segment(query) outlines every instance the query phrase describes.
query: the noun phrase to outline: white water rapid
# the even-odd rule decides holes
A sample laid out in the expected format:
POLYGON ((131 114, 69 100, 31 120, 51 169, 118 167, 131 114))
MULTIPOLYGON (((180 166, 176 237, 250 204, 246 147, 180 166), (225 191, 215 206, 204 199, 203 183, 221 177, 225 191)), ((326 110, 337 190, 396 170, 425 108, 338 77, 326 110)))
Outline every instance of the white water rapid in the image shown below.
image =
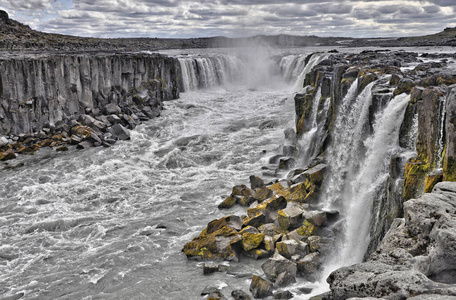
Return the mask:
MULTIPOLYGON (((249 274, 259 269, 260 262, 244 259, 242 264, 231 263, 230 275, 221 272, 205 278, 202 274, 201 263, 189 261, 181 251, 183 245, 199 234, 209 221, 227 215, 216 207, 236 184, 248 184, 249 175, 262 175, 262 166, 266 165, 270 156, 277 154, 284 141, 284 129, 294 127, 294 106, 289 86, 276 74, 265 73, 273 63, 267 61, 261 66, 251 67, 253 63, 228 55, 207 56, 179 56, 183 72, 184 90, 180 99, 167 102, 161 116, 147 122, 131 131, 132 140, 117 143, 109 148, 94 148, 81 151, 74 149, 64 153, 43 149, 32 156, 21 156, 13 163, 24 163, 23 167, 12 170, 0 170, 2 181, 0 188, 0 295, 14 299, 201 299, 199 293, 208 285, 224 286, 224 294, 229 295, 232 289, 248 289, 250 282, 249 274), (264 72, 240 82, 237 77, 247 68, 252 72, 264 72)), ((233 213, 243 214, 244 210, 233 213)))

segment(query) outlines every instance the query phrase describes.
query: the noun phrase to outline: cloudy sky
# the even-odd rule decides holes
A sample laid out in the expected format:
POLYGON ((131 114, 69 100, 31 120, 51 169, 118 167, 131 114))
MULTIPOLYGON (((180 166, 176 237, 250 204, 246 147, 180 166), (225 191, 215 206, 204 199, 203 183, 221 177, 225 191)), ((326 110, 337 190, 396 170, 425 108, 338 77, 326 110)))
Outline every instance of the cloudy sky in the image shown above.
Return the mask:
POLYGON ((248 36, 258 34, 284 34, 330 36, 371 37, 390 37, 431 34, 456 25, 456 0, 369 0, 365 1, 351 0, 293 0, 289 1, 275 0, 203 0, 199 1, 187 0, 0 0, 0 9, 6 10, 12 18, 29 25, 34 29, 47 32, 96 37, 195 37, 224 35, 231 37, 248 36))

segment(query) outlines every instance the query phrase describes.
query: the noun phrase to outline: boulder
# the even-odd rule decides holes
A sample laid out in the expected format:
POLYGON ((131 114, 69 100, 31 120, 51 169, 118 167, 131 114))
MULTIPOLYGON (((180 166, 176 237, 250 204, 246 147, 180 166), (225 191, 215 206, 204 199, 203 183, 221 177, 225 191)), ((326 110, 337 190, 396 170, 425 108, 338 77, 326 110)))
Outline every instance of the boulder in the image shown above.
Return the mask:
POLYGON ((269 198, 273 195, 273 192, 269 189, 265 187, 259 187, 255 192, 252 197, 253 197, 253 199, 259 202, 261 202, 269 198))
POLYGON ((270 256, 269 252, 263 249, 256 248, 248 251, 244 251, 243 254, 246 256, 256 260, 269 257, 270 256))
POLYGON ((273 257, 269 258, 261 267, 267 278, 272 281, 275 281, 278 275, 284 272, 287 272, 295 277, 297 272, 297 264, 279 254, 275 253, 273 257))
POLYGON ((255 298, 263 298, 274 295, 273 294, 273 285, 271 282, 260 277, 255 275, 253 275, 250 287, 250 291, 254 297, 255 298))
POLYGON ((256 190, 254 189, 260 188, 264 186, 264 181, 260 178, 256 176, 253 175, 249 177, 251 188, 251 189, 256 190))
POLYGON ((267 236, 273 236, 281 233, 280 229, 273 223, 266 223, 268 224, 264 224, 259 227, 258 228, 259 231, 267 236))
POLYGON ((113 103, 109 103, 103 108, 102 113, 106 115, 117 115, 121 113, 122 111, 120 107, 117 104, 113 103))
POLYGON ((273 295, 273 299, 280 300, 286 300, 294 298, 294 295, 289 291, 278 291, 273 295))
POLYGON ((195 238, 184 246, 183 250, 188 259, 219 260, 230 260, 239 261, 239 255, 242 245, 242 236, 238 231, 241 227, 241 221, 240 217, 234 216, 229 216, 217 220, 211 221, 198 237, 195 238))
POLYGON ((244 226, 248 226, 259 227, 265 224, 266 220, 266 216, 262 213, 261 213, 248 218, 247 218, 243 220, 243 224, 244 226))
POLYGON ((309 252, 316 252, 320 250, 320 246, 322 242, 322 238, 319 236, 309 236, 307 239, 308 249, 309 247, 309 252))
POLYGON ((274 283, 274 287, 275 289, 287 287, 295 283, 296 283, 296 279, 294 276, 287 272, 282 272, 284 273, 279 274, 276 279, 274 283))
POLYGON ((228 196, 223 202, 218 205, 218 208, 221 209, 228 209, 234 206, 237 202, 237 198, 233 196, 228 196))
POLYGON ((232 297, 236 300, 251 300, 251 298, 248 294, 241 290, 233 290, 231 294, 232 297))
POLYGON ((304 257, 307 253, 307 244, 303 242, 294 240, 295 239, 290 239, 292 240, 286 240, 279 242, 276 243, 276 248, 278 253, 288 259, 290 259, 294 256, 297 255, 300 257, 304 257))
POLYGON ((4 161, 14 159, 16 158, 16 154, 10 149, 11 150, 8 150, 4 152, 0 152, 0 161, 4 161))
POLYGON ((7 138, 5 137, 0 137, 0 148, 6 146, 9 142, 7 138))
POLYGON ((243 228, 240 232, 242 234, 247 233, 258 234, 260 233, 258 229, 252 226, 247 226, 243 228))
POLYGON ((263 202, 257 206, 252 208, 249 208, 247 211, 248 216, 251 217, 262 213, 266 216, 266 221, 270 222, 276 219, 278 211, 286 207, 287 203, 286 199, 282 196, 275 196, 263 202))
POLYGON ((320 269, 321 260, 320 255, 318 252, 314 252, 307 255, 303 258, 298 261, 297 264, 298 276, 302 277, 308 281, 313 282, 318 280, 320 275, 320 269))
POLYGON ((211 274, 219 271, 219 266, 215 264, 211 263, 209 264, 203 264, 203 274, 206 275, 211 274))
POLYGON ((289 202, 286 208, 282 209, 283 210, 278 211, 277 222, 280 228, 284 231, 291 229, 291 230, 295 229, 301 225, 303 221, 303 215, 306 211, 303 205, 299 203, 295 202, 289 202))
POLYGON ((113 138, 117 140, 127 140, 131 139, 130 134, 126 128, 120 124, 116 124, 111 127, 110 132, 111 133, 113 138))
POLYGON ((327 220, 326 213, 327 212, 321 211, 316 210, 314 211, 306 211, 303 213, 303 217, 308 221, 314 225, 318 227, 324 226, 325 225, 327 220))
POLYGON ((370 260, 334 271, 328 278, 331 290, 331 297, 335 299, 343 299, 353 297, 375 297, 393 299, 401 299, 423 294, 435 294, 456 297, 456 250, 454 246, 456 242, 456 182, 441 182, 436 184, 432 192, 424 194, 417 199, 412 199, 404 203, 404 219, 396 219, 382 241, 376 252, 371 255, 370 260))
POLYGON ((246 232, 242 234, 242 247, 244 251, 248 251, 256 248, 260 246, 262 243, 264 239, 265 235, 261 233, 254 233, 246 232))

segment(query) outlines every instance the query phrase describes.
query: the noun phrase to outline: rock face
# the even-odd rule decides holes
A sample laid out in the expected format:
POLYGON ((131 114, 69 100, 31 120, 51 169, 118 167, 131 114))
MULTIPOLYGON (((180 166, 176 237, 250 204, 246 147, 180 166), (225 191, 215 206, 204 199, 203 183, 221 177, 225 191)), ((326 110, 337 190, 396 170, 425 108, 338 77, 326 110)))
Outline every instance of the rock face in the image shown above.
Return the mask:
POLYGON ((353 297, 375 297, 387 299, 403 299, 413 296, 432 294, 456 297, 456 182, 442 182, 436 184, 432 192, 423 195, 419 198, 410 200, 404 204, 405 219, 396 219, 376 252, 371 255, 369 261, 340 269, 332 273, 328 278, 331 288, 331 293, 329 299, 347 299, 353 297))
POLYGON ((108 105, 116 104, 120 107, 136 106, 140 112, 146 107, 160 109, 163 101, 177 98, 179 94, 179 65, 176 59, 158 55, 120 55, 100 54, 98 55, 62 55, 15 58, 6 58, 0 59, 0 134, 31 134, 37 132, 46 127, 54 127, 62 123, 68 124, 73 116, 77 116, 85 113, 87 109, 92 111, 103 110, 108 105))

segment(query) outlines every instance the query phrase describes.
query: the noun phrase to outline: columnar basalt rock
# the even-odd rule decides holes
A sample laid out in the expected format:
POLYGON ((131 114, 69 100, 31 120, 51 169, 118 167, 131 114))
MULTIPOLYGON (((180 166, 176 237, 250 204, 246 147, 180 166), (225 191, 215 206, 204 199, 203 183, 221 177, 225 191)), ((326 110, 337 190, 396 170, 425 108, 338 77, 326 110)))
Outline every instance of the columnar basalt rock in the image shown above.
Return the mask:
POLYGON ((96 109, 103 110, 106 105, 113 103, 119 105, 160 106, 163 101, 177 98, 179 94, 178 78, 179 74, 179 65, 175 59, 159 55, 111 55, 107 54, 91 55, 83 54, 79 55, 64 55, 37 57, 29 57, 9 59, 0 59, 1 104, 0 109, 0 134, 30 134, 39 131, 45 127, 55 126, 60 122, 65 122, 73 116, 85 113, 86 109, 96 109), (136 103, 139 99, 142 103, 136 103))
POLYGON ((33 55, 11 58, 0 58, 0 136, 8 138, 8 147, 19 153, 22 146, 33 151, 42 146, 58 146, 64 144, 78 144, 85 141, 83 148, 94 145, 108 145, 118 139, 123 140, 130 138, 126 129, 132 129, 143 121, 159 116, 164 101, 179 98, 180 65, 176 59, 156 54, 118 54, 76 54, 74 55, 33 55), (82 126, 89 127, 90 134, 82 134, 82 126), (50 138, 51 142, 44 142, 50 138))

